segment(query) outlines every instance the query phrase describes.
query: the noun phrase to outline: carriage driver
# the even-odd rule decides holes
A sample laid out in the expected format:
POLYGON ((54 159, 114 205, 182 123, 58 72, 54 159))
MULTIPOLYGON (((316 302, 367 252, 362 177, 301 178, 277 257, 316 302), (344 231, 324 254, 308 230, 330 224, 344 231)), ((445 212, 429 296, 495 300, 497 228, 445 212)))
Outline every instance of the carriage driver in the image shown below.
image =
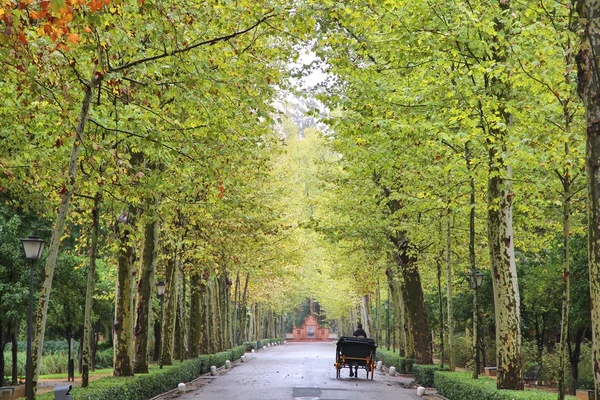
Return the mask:
MULTIPOLYGON (((356 331, 354 331, 353 336, 359 338, 367 338, 367 335, 365 331, 362 327, 362 323, 358 323, 356 331)), ((359 366, 355 365, 354 373, 352 370, 352 367, 350 367, 350 377, 354 377, 354 376, 358 377, 357 371, 359 366)))

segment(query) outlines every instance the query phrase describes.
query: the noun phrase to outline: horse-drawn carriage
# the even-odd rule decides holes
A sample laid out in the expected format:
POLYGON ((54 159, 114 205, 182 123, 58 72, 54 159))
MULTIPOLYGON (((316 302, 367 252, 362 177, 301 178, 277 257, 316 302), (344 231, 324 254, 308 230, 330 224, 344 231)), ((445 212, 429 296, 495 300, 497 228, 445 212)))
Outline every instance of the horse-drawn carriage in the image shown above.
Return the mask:
POLYGON ((375 368, 376 342, 372 339, 367 339, 352 337, 347 337, 343 336, 338 340, 336 348, 336 363, 334 364, 336 368, 336 379, 340 379, 341 368, 350 368, 352 373, 352 368, 356 370, 365 368, 368 380, 370 372, 372 380, 375 368))

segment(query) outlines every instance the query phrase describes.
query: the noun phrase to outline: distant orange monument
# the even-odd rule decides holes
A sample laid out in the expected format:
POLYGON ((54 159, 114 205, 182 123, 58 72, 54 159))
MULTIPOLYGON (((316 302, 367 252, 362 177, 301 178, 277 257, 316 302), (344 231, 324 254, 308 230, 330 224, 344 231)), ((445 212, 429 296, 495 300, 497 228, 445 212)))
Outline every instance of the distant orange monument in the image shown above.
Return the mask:
POLYGON ((313 314, 306 317, 302 326, 298 327, 294 324, 292 335, 286 333, 286 340, 301 341, 325 341, 329 340, 329 327, 320 327, 317 317, 313 314))

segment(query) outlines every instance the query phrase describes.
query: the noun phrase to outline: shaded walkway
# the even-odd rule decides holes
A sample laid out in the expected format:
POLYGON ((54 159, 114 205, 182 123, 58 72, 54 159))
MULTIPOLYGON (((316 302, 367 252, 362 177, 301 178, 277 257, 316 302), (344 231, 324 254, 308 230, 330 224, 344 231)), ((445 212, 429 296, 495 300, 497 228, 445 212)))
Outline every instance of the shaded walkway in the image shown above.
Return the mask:
POLYGON ((415 389, 404 389, 402 385, 411 382, 411 378, 390 377, 381 372, 376 372, 374 380, 365 380, 365 370, 359 371, 360 379, 350 379, 348 368, 342 371, 342 379, 336 381, 334 364, 335 358, 335 343, 299 342, 265 349, 253 354, 247 353, 248 363, 236 365, 231 371, 212 380, 209 385, 176 397, 182 400, 209 399, 232 400, 284 400, 288 399, 315 400, 393 400, 401 400, 418 399, 415 389))

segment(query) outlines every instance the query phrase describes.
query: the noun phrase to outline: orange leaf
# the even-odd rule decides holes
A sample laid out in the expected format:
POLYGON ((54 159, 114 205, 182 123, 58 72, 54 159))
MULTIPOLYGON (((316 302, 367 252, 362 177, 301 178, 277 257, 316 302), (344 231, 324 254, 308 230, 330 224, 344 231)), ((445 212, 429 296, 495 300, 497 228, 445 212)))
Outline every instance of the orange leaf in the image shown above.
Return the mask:
POLYGON ((81 39, 80 38, 79 34, 75 33, 69 33, 66 38, 67 42, 74 44, 75 44, 79 43, 81 39))
POLYGON ((23 44, 27 44, 28 42, 23 31, 22 31, 20 32, 19 33, 19 41, 23 44))
POLYGON ((91 33, 92 31, 87 25, 85 28, 84 26, 84 31, 87 33, 91 33))

